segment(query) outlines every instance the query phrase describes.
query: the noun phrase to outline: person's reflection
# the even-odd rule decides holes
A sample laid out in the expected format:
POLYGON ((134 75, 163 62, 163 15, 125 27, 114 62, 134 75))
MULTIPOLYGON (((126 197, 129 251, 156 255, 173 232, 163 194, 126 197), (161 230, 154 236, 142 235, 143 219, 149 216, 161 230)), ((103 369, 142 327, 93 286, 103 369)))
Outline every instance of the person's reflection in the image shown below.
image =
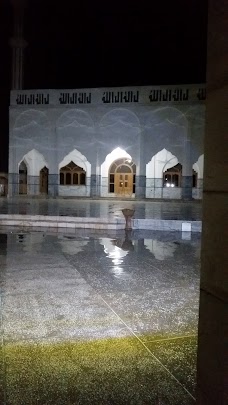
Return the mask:
POLYGON ((121 239, 113 240, 113 244, 116 246, 117 246, 123 250, 128 252, 129 251, 134 251, 134 246, 131 237, 131 231, 126 231, 125 234, 125 239, 121 239))

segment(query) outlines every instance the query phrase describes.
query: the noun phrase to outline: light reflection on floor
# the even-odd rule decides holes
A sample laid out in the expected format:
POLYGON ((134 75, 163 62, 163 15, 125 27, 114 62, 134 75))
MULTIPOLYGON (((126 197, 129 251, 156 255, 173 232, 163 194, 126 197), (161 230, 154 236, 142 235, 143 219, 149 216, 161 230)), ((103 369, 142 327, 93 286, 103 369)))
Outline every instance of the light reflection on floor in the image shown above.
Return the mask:
MULTIPOLYGON (((199 260, 200 242, 199 235, 193 233, 190 240, 183 238, 180 233, 148 232, 124 232, 99 234, 80 231, 74 235, 64 234, 50 234, 39 232, 27 232, 14 230, 6 234, 0 234, 1 298, 1 329, 4 366, 2 373, 5 387, 2 404, 28 405, 35 394, 33 389, 27 402, 21 402, 20 395, 13 403, 11 393, 16 389, 10 378, 14 366, 10 362, 10 350, 28 344, 37 347, 51 345, 53 351, 56 344, 82 344, 112 340, 118 339, 119 344, 127 345, 123 352, 128 352, 130 339, 131 347, 137 347, 137 360, 145 363, 145 376, 140 378, 146 382, 146 375, 156 369, 159 376, 163 373, 172 392, 172 402, 168 402, 171 394, 166 396, 161 388, 159 399, 161 404, 185 405, 194 403, 196 341, 197 328, 199 285, 199 260), (141 355, 138 354, 139 346, 141 355)), ((64 402, 60 394, 61 400, 47 403, 71 404, 75 403, 120 404, 122 400, 120 389, 117 403, 116 386, 110 385, 111 399, 102 400, 88 396, 88 402, 64 402)), ((156 387, 149 387, 146 383, 140 395, 146 399, 127 402, 125 397, 123 403, 145 404, 154 402, 158 395, 156 387)), ((134 389, 135 375, 129 383, 129 392, 134 389)), ((126 359, 119 358, 121 368, 126 363, 126 359)), ((17 357, 26 362, 19 349, 17 357)), ((122 375, 117 384, 125 384, 122 375)), ((32 359, 36 366, 40 361, 32 359)), ((20 393, 24 390, 19 382, 20 393)), ((104 369, 104 375, 111 372, 104 369)))

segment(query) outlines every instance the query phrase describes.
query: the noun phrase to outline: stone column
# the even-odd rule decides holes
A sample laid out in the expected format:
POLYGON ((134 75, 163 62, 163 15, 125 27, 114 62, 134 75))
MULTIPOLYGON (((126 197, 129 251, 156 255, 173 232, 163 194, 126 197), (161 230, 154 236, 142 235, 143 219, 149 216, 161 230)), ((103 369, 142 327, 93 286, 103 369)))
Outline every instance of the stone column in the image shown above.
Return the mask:
POLYGON ((182 178, 181 182, 182 192, 182 199, 189 200, 193 199, 192 198, 192 172, 191 151, 191 142, 188 135, 187 133, 184 143, 183 157, 182 166, 182 178))
POLYGON ((50 174, 49 172, 48 179, 48 196, 53 197, 55 197, 54 198, 58 196, 59 178, 59 174, 50 174))
POLYGON ((8 197, 12 197, 19 194, 19 173, 9 173, 8 176, 8 197))
POLYGON ((100 176, 97 174, 96 165, 91 165, 91 180, 90 195, 92 198, 99 197, 100 195, 100 176))
POLYGON ((97 178, 96 174, 92 174, 91 172, 91 182, 90 195, 92 198, 97 196, 97 178))
POLYGON ((228 46, 228 2, 224 0, 209 0, 207 80, 206 121, 206 130, 204 146, 205 150, 204 182, 203 195, 203 219, 201 269, 201 282, 199 328, 198 361, 197 391, 197 405, 228 405, 228 399, 228 182, 227 178, 228 170, 228 46))
POLYGON ((146 167, 144 151, 144 138, 142 133, 140 134, 139 151, 138 155, 139 157, 138 162, 138 166, 136 169, 136 173, 135 192, 135 197, 140 199, 144 199, 146 194, 146 167))
POLYGON ((139 174, 141 175, 136 175, 135 196, 136 198, 143 199, 145 198, 146 186, 146 175, 144 174, 145 175, 139 174))
POLYGON ((13 38, 10 39, 10 45, 12 48, 12 78, 11 89, 16 90, 23 88, 23 74, 24 54, 24 50, 27 44, 23 37, 23 21, 25 4, 26 0, 10 0, 13 6, 14 12, 14 33, 13 38))

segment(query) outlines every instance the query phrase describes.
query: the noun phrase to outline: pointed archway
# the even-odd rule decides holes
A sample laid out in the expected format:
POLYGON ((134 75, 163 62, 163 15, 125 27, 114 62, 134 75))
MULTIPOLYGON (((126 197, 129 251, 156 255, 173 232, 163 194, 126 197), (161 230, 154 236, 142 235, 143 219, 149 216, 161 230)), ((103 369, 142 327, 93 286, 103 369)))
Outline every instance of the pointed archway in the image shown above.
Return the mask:
POLYGON ((164 147, 162 150, 156 153, 146 165, 146 198, 170 198, 169 194, 174 198, 180 198, 180 188, 176 189, 167 188, 163 185, 167 178, 164 178, 164 174, 171 168, 176 166, 179 162, 176 156, 166 149, 164 147))
MULTIPOLYGON (((44 167, 48 170, 48 163, 42 154, 35 149, 33 149, 26 153, 23 157, 19 164, 19 194, 37 195, 40 193, 41 171, 44 167), (24 186, 20 186, 21 183, 24 186)), ((47 183, 49 181, 46 179, 47 183)), ((48 176, 48 171, 47 174, 48 176)))
POLYGON ((76 197, 79 196, 90 197, 91 175, 91 164, 83 154, 78 150, 74 149, 64 157, 62 161, 59 164, 59 196, 72 196, 76 197))

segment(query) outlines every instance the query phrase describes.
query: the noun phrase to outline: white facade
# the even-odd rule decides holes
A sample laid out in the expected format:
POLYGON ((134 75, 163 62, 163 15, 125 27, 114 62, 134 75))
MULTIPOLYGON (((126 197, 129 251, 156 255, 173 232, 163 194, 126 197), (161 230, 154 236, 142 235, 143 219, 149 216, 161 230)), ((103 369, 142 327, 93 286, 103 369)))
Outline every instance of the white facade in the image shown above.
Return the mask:
POLYGON ((50 196, 94 197, 169 198, 202 198, 203 165, 204 104, 205 90, 203 85, 162 86, 147 86, 137 87, 72 90, 20 90, 11 92, 10 122, 9 169, 9 196, 21 193, 35 195, 46 193, 50 196), (179 171, 179 181, 176 174, 170 174, 171 168, 179 171), (195 173, 195 180, 193 183, 193 173, 195 173))

